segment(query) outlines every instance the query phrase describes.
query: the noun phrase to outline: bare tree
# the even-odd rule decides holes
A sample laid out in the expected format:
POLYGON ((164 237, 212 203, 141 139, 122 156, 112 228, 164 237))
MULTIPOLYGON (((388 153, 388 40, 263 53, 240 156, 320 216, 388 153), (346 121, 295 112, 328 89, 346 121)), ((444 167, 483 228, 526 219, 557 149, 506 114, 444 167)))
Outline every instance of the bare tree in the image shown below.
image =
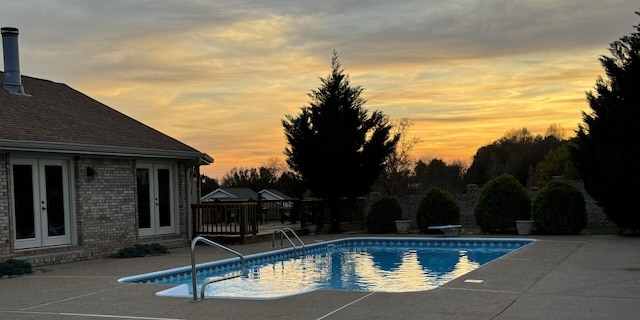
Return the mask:
POLYGON ((394 195, 402 192, 406 189, 410 179, 413 161, 410 158, 410 153, 414 146, 420 143, 420 139, 416 137, 409 137, 408 132, 413 123, 409 118, 402 118, 392 122, 392 135, 400 137, 393 152, 386 161, 384 170, 380 177, 379 182, 383 186, 385 194, 394 195))

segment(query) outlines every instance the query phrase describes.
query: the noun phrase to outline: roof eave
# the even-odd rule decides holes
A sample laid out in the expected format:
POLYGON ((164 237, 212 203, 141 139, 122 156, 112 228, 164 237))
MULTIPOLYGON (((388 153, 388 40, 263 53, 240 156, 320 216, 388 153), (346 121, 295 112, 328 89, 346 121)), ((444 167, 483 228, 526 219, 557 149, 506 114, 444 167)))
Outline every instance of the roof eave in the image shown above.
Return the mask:
POLYGON ((111 156, 173 159, 190 160, 197 160, 200 165, 207 165, 213 163, 214 159, 205 153, 198 152, 197 150, 191 151, 167 150, 125 147, 109 146, 74 144, 31 141, 21 141, 0 139, 0 150, 31 152, 46 152, 70 154, 96 155, 111 156))

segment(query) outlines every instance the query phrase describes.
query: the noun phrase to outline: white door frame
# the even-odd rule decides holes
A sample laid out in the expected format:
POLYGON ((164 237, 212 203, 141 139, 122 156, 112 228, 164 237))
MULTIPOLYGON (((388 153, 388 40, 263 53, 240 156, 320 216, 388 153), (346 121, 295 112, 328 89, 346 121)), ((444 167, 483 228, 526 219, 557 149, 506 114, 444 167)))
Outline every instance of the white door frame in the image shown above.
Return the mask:
MULTIPOLYGON (((139 236, 151 236, 155 235, 175 233, 177 228, 176 217, 178 211, 177 205, 175 167, 173 165, 164 163, 154 163, 138 162, 136 165, 136 170, 141 169, 146 169, 148 173, 149 194, 150 226, 147 228, 138 228, 139 236), (163 223, 161 216, 163 210, 169 210, 168 215, 169 221, 168 225, 163 223), (165 182, 163 179, 169 179, 165 182)), ((139 192, 136 197, 138 202, 139 192)), ((138 216, 144 213, 138 212, 138 216)))
MULTIPOLYGON (((31 167, 31 178, 33 215, 34 228, 32 237, 19 239, 17 227, 14 228, 14 243, 15 249, 21 249, 60 245, 66 245, 71 244, 72 239, 71 220, 70 191, 69 160, 61 159, 33 158, 12 158, 11 161, 12 178, 11 185, 15 187, 15 182, 14 165, 27 165, 31 167), (61 177, 62 190, 54 190, 50 188, 51 192, 63 192, 59 195, 61 202, 57 204, 62 206, 64 224, 56 226, 49 226, 49 212, 47 194, 48 195, 46 169, 48 166, 59 166, 61 169, 61 177)), ((14 221, 16 221, 16 190, 12 186, 13 192, 13 202, 14 221)))

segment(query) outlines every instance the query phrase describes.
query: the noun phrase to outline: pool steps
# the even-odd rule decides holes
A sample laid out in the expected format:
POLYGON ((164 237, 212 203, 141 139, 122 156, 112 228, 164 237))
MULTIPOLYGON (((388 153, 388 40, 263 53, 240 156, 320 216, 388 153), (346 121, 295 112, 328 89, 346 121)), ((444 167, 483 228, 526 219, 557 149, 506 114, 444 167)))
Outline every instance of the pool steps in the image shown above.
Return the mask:
MULTIPOLYGON (((217 282, 240 277, 245 273, 246 263, 244 255, 232 249, 203 237, 197 237, 192 240, 191 247, 191 273, 193 294, 193 298, 192 302, 197 302, 205 299, 205 289, 207 285, 217 282), (195 254, 195 247, 199 241, 208 245, 235 255, 239 257, 241 261, 241 268, 240 272, 234 273, 228 276, 222 277, 210 277, 205 279, 201 287, 200 294, 200 298, 198 298, 197 281, 197 272, 195 254)), ((287 234, 288 231, 297 239, 300 244, 304 255, 305 245, 304 243, 292 228, 285 228, 283 229, 278 229, 273 232, 272 239, 272 247, 275 248, 275 238, 277 233, 281 234, 280 242, 281 242, 280 246, 283 247, 283 237, 287 239, 293 247, 296 252, 298 248, 287 234)))
POLYGON ((285 228, 281 229, 275 229, 272 235, 272 248, 276 248, 275 247, 276 234, 280 233, 280 247, 283 247, 283 238, 286 238, 293 247, 296 252, 298 247, 295 244, 287 234, 287 230, 288 231, 297 239, 301 246, 304 254, 305 249, 305 245, 304 243, 293 229, 289 228, 285 228))
POLYGON ((234 250, 222 245, 202 237, 197 237, 192 240, 191 247, 191 270, 193 293, 193 298, 192 302, 197 302, 205 298, 205 289, 207 285, 216 282, 239 277, 245 273, 246 264, 244 255, 234 250), (201 287, 201 292, 200 299, 198 299, 197 292, 197 274, 195 258, 195 247, 198 242, 202 242, 208 245, 219 249, 235 255, 239 257, 241 261, 241 269, 239 273, 235 273, 231 275, 222 278, 218 277, 210 277, 205 279, 201 287))

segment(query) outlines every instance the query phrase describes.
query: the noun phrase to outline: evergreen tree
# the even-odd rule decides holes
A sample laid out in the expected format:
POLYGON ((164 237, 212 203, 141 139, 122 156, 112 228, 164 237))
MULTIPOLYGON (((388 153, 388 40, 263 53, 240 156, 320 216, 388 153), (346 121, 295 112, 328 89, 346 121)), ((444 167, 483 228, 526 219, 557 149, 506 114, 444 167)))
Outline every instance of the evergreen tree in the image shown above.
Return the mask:
POLYGON ((308 106, 301 107, 301 112, 296 116, 287 115, 282 122, 289 146, 285 150, 286 160, 291 169, 298 173, 306 185, 315 196, 328 200, 331 214, 331 232, 339 232, 339 214, 335 201, 342 198, 353 198, 367 194, 384 168, 385 161, 393 153, 398 140, 398 135, 392 136, 388 117, 378 110, 369 114, 363 106, 365 101, 361 96, 363 89, 359 86, 352 86, 348 77, 341 68, 337 54, 334 50, 331 66, 331 74, 321 80, 322 86, 308 95, 311 100, 308 106))
MULTIPOLYGON (((640 151, 640 141, 638 137, 640 130, 640 24, 634 26, 636 31, 610 44, 610 56, 601 56, 600 61, 608 78, 597 77, 595 91, 587 92, 587 100, 593 112, 589 114, 583 112, 583 123, 579 127, 571 149, 571 158, 584 182, 587 191, 603 208, 604 213, 618 226, 625 229, 640 230, 640 210, 637 200, 637 184, 640 179, 640 167, 637 161, 637 156, 640 151)), ((640 16, 640 12, 635 13, 640 16)))

